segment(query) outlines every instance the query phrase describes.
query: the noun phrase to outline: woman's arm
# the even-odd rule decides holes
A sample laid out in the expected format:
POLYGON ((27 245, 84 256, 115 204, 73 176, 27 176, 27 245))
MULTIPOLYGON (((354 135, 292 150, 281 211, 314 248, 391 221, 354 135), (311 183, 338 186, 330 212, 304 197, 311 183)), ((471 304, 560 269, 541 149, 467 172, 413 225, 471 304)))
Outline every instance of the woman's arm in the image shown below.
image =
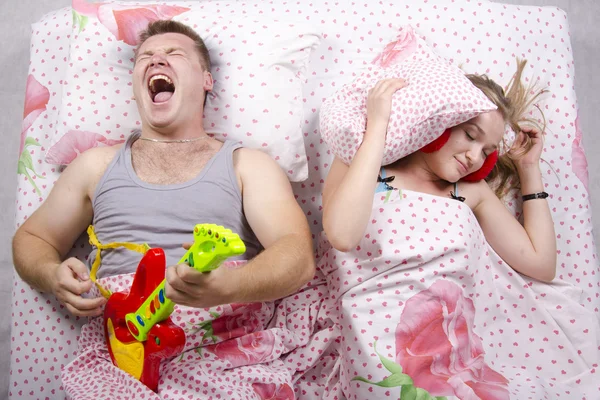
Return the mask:
POLYGON ((363 141, 354 157, 350 166, 345 165, 340 159, 336 157, 326 179, 323 195, 323 226, 329 240, 333 247, 341 251, 349 251, 357 245, 364 234, 371 212, 374 193, 377 183, 377 178, 381 165, 387 129, 391 108, 392 95, 399 89, 407 85, 402 79, 386 79, 379 82, 370 90, 367 101, 367 126, 363 141))
MULTIPOLYGON (((482 228, 487 240, 497 253, 514 269, 521 273, 541 281, 550 282, 554 278, 556 271, 556 240, 551 212, 546 199, 536 199, 523 202, 523 213, 524 221, 523 226, 511 215, 503 204, 493 193, 485 183, 481 182, 483 194, 482 200, 474 210, 476 216, 482 228)), ((521 185, 521 191, 523 195, 543 192, 543 186, 539 164, 539 159, 541 154, 542 142, 541 134, 535 129, 526 129, 517 136, 516 146, 511 149, 512 158, 517 168, 521 185), (529 135, 533 143, 532 149, 524 154, 520 149, 524 142, 523 138, 525 134, 529 135)))

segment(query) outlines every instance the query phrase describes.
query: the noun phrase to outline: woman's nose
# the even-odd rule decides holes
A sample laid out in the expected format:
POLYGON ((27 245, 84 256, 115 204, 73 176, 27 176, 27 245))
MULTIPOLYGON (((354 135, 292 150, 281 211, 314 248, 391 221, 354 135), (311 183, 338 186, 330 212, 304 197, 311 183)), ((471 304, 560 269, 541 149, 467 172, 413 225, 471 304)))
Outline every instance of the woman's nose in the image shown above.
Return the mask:
POLYGON ((476 166, 481 163, 483 163, 482 149, 478 148, 472 148, 466 152, 466 157, 472 166, 476 166))

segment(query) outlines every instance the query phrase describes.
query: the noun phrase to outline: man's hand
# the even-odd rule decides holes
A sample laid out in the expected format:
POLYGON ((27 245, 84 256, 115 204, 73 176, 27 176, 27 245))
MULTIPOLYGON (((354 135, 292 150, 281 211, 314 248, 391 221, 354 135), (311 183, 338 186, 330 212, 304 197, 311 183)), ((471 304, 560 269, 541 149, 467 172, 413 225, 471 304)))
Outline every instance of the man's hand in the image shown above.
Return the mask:
POLYGON ((186 264, 179 264, 179 265, 168 267, 166 273, 165 292, 165 296, 177 304, 198 308, 207 308, 227 303, 219 294, 219 289, 222 289, 224 285, 219 285, 214 281, 218 280, 219 271, 222 266, 210 272, 200 272, 186 264))
POLYGON ((57 265, 53 266, 54 270, 51 276, 52 281, 51 284, 52 292, 63 305, 74 315, 90 317, 101 315, 106 301, 105 297, 91 298, 84 298, 80 295, 89 291, 92 287, 93 283, 90 279, 87 266, 77 259, 72 257, 57 265))

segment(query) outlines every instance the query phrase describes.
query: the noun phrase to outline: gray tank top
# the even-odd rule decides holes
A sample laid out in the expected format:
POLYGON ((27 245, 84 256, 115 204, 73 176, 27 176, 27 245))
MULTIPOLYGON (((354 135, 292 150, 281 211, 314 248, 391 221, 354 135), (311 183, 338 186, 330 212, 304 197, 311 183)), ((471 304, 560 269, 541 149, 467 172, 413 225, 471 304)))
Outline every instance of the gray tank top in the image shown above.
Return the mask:
MULTIPOLYGON (((263 248, 250 228, 244 214, 242 199, 233 166, 233 151, 242 146, 233 141, 226 141, 221 148, 208 162, 198 176, 184 183, 169 185, 159 185, 143 182, 134 172, 131 156, 131 145, 139 137, 139 133, 133 133, 109 165, 98 185, 92 202, 94 215, 93 222, 98 239, 103 244, 118 242, 146 243, 151 247, 160 247, 165 251, 168 266, 176 264, 186 251, 181 247, 184 242, 193 242, 193 227, 199 223, 212 223, 221 225, 237 233, 244 242, 247 249, 245 254, 230 259, 251 259, 263 248)), ((98 278, 134 272, 141 258, 140 254, 130 250, 120 248, 102 250, 102 263, 98 271, 98 278)), ((93 263, 97 249, 93 249, 88 259, 88 266, 93 263)))

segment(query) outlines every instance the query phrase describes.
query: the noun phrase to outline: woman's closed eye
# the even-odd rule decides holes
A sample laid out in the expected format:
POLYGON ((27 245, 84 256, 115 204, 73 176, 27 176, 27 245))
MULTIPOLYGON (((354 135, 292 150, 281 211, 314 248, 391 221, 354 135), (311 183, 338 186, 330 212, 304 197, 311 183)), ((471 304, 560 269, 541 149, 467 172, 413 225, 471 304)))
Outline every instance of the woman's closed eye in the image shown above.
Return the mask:
MULTIPOLYGON (((474 136, 473 136, 466 130, 465 129, 465 134, 470 141, 474 141, 476 140, 474 136)), ((482 154, 484 159, 487 158, 489 152, 484 149, 482 149, 482 154)))

